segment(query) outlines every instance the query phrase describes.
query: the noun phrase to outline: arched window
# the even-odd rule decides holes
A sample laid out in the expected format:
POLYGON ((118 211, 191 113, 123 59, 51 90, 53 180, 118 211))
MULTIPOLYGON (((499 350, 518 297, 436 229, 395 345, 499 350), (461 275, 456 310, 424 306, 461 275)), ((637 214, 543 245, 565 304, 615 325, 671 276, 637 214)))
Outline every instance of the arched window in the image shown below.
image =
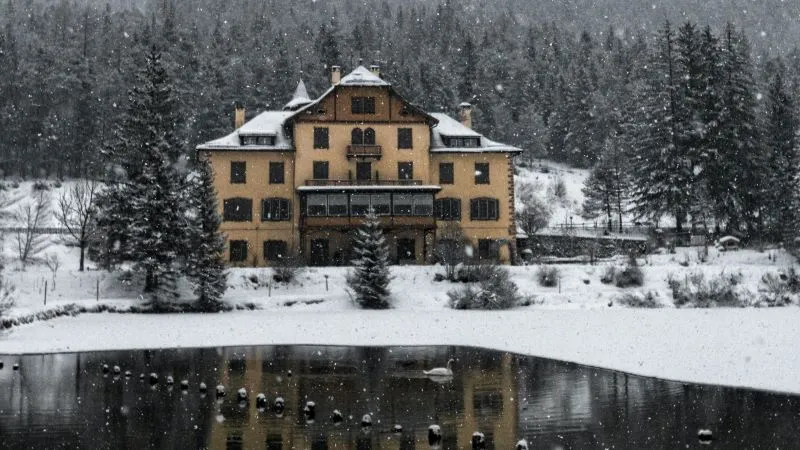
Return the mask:
POLYGON ((375 131, 371 128, 368 128, 364 130, 363 140, 363 144, 366 145, 375 145, 376 139, 375 131))
POLYGON ((364 142, 364 134, 360 128, 354 128, 351 133, 351 144, 354 145, 362 145, 364 142))

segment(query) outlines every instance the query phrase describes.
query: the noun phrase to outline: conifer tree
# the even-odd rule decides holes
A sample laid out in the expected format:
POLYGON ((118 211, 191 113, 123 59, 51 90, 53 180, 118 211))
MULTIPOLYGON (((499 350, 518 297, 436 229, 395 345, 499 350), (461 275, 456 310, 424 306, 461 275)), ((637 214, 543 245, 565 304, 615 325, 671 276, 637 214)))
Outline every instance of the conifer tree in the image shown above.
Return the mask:
POLYGON ((659 32, 658 46, 651 64, 651 70, 645 83, 637 87, 634 93, 636 100, 641 107, 636 109, 632 120, 626 128, 627 149, 632 150, 634 187, 632 193, 635 215, 641 217, 659 218, 664 215, 671 215, 676 218, 676 230, 681 231, 692 201, 691 189, 692 169, 678 140, 677 120, 679 107, 675 36, 670 24, 666 22, 659 32))
POLYGON ((793 239, 798 219, 797 205, 799 195, 800 157, 798 150, 797 134, 800 129, 793 99, 787 91, 782 73, 777 72, 771 82, 767 101, 766 120, 764 132, 765 149, 768 160, 767 180, 765 180, 766 202, 765 206, 766 224, 773 237, 787 243, 793 239))
POLYGON ((197 306, 200 311, 215 312, 223 309, 224 305, 221 299, 226 289, 226 279, 225 264, 222 258, 224 250, 224 239, 219 230, 221 219, 219 215, 216 194, 213 185, 213 176, 211 168, 207 161, 199 161, 199 175, 192 185, 191 199, 194 218, 190 227, 189 248, 186 271, 194 286, 194 291, 197 298, 197 306))
POLYGON ((617 219, 619 232, 623 232, 622 223, 622 216, 627 210, 627 204, 629 184, 627 169, 624 165, 623 155, 619 148, 617 137, 612 137, 606 140, 602 156, 590 173, 585 183, 583 191, 585 197, 582 216, 587 219, 593 219, 605 213, 607 220, 608 231, 612 231, 613 219, 617 219))
POLYGON ((178 269, 179 257, 186 247, 186 229, 187 223, 182 195, 183 189, 181 175, 176 168, 177 159, 182 153, 182 145, 174 133, 176 122, 175 100, 170 80, 161 62, 161 55, 154 47, 146 56, 146 64, 138 74, 137 85, 131 90, 126 117, 117 131, 117 140, 111 151, 119 168, 107 188, 98 198, 98 225, 105 240, 104 249, 109 252, 107 260, 132 261, 134 271, 144 274, 144 292, 154 310, 164 309, 168 300, 177 294, 174 290, 178 269))
POLYGON ((354 267, 347 277, 347 284, 354 293, 356 303, 365 309, 385 309, 390 307, 390 293, 388 286, 391 280, 389 265, 389 256, 388 245, 386 241, 377 216, 371 209, 369 213, 365 218, 363 225, 357 230, 353 240, 353 250, 356 256, 352 261, 354 267))

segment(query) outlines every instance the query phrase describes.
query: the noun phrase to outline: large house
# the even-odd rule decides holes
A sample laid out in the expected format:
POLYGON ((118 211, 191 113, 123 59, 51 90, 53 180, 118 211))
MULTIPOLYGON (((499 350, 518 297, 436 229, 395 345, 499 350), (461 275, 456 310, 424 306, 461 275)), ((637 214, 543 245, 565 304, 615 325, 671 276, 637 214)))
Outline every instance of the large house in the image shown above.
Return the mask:
POLYGON ((229 135, 197 146, 199 154, 211 163, 223 219, 222 230, 227 238, 227 259, 234 265, 272 265, 291 254, 311 265, 349 264, 351 256, 351 235, 370 208, 379 216, 388 239, 391 257, 395 263, 424 263, 433 261, 437 235, 452 234, 456 222, 469 242, 474 257, 508 263, 514 258, 515 246, 513 158, 521 149, 492 141, 472 129, 471 104, 461 103, 460 122, 442 113, 428 113, 406 101, 380 74, 378 66, 360 66, 344 77, 335 65, 331 71, 331 87, 316 100, 310 99, 302 82, 282 111, 265 111, 245 123, 245 110, 238 106, 235 112, 235 130, 229 135))

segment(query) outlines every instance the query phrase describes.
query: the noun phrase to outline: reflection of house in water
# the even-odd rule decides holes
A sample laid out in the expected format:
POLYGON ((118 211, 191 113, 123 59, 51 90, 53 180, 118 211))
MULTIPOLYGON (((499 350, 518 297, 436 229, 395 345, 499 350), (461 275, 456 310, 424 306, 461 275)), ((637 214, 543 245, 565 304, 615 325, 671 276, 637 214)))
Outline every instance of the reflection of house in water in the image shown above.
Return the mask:
POLYGON ((225 351, 220 382, 228 388, 229 393, 219 406, 219 412, 225 419, 211 422, 208 443, 210 449, 263 448, 270 450, 285 449, 429 449, 427 429, 430 424, 440 424, 443 432, 443 448, 469 448, 472 432, 481 430, 487 437, 491 448, 512 448, 517 439, 517 406, 516 360, 508 354, 468 353, 466 349, 301 347, 272 347, 246 350, 246 355, 231 349, 225 351), (457 376, 451 382, 439 384, 423 376, 421 370, 446 360, 455 355, 457 376), (270 411, 258 412, 254 397, 261 392, 266 393, 270 406, 277 395, 285 398, 286 408, 282 418, 270 411), (316 421, 307 424, 302 410, 307 401, 315 402, 316 421), (245 408, 240 408, 235 393, 240 386, 248 390, 250 401, 245 408), (359 422, 364 414, 372 415, 373 425, 369 432, 363 432, 359 422), (342 424, 334 425, 329 418, 335 408, 345 416, 342 424), (395 423, 404 427, 402 435, 390 431, 395 423))

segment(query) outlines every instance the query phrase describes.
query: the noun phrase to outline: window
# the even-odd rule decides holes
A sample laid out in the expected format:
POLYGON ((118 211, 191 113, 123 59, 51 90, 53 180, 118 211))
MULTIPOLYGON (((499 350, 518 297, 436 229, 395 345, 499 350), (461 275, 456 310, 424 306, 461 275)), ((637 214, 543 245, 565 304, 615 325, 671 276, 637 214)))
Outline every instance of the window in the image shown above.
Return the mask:
POLYGON ((231 163, 231 173, 230 180, 231 184, 242 184, 246 183, 246 162, 242 161, 235 161, 231 163))
POLYGON ((329 129, 326 127, 314 127, 314 149, 329 149, 329 129))
POLYGON ((356 162, 356 180, 371 180, 371 162, 356 162))
POLYGON ((307 216, 323 216, 327 215, 327 196, 324 194, 312 194, 307 197, 307 216))
POLYGON ((351 98, 351 110, 353 114, 375 114, 375 97, 365 97, 355 96, 351 98))
POLYGON ((431 216, 433 212, 433 196, 430 194, 414 194, 414 215, 421 216, 431 216))
POLYGON ((246 146, 252 146, 256 145, 263 146, 274 146, 276 140, 275 136, 257 135, 251 135, 249 136, 240 136, 241 145, 246 146))
POLYGON ((348 194, 328 194, 328 216, 348 216, 348 194))
POLYGON ((475 163, 475 184, 490 184, 489 177, 489 163, 475 163))
POLYGON ((261 221, 283 221, 290 220, 290 200, 281 198, 267 198, 262 201, 262 210, 261 221))
POLYGON ((354 128, 351 132, 351 144, 354 145, 362 145, 364 140, 363 139, 363 131, 359 128, 354 128))
POLYGON ((393 214, 396 215, 412 215, 413 211, 413 195, 409 194, 395 194, 393 197, 393 205, 394 203, 393 214))
POLYGON ((410 128, 398 128, 398 149, 413 149, 412 129, 410 128))
POLYGON ((363 132, 360 128, 354 128, 351 132, 351 145, 375 145, 376 141, 376 135, 374 129, 370 128, 366 128, 363 132))
POLYGON ((398 162, 398 180, 409 180, 413 179, 413 162, 398 162))
POLYGON ((497 260, 499 256, 499 246, 496 240, 490 239, 478 239, 478 258, 481 260, 497 260))
POLYGON ((454 167, 453 163, 439 163, 439 184, 454 184, 454 167))
POLYGON ((370 205, 370 194, 352 194, 350 200, 350 206, 351 216, 364 216, 368 213, 370 205))
POLYGON ((470 216, 471 220, 498 220, 499 216, 499 200, 492 198, 479 198, 471 200, 470 210, 470 216))
POLYGON ((443 198, 441 199, 437 199, 434 204, 434 214, 438 220, 461 220, 461 200, 457 198, 443 198))
POLYGON ((245 240, 231 240, 229 246, 230 244, 230 262, 243 262, 247 260, 248 250, 248 242, 245 240))
POLYGON ((272 262, 276 262, 286 258, 287 254, 287 244, 285 241, 275 240, 266 240, 263 244, 264 257, 266 261, 272 262))
POLYGON ((446 147, 469 148, 473 148, 480 147, 480 138, 476 137, 446 137, 442 137, 444 143, 446 147))
POLYGON ((390 194, 371 194, 371 205, 376 215, 391 215, 391 201, 390 194))
POLYGON ((283 162, 269 162, 269 184, 283 184, 285 175, 284 164, 283 162))
POLYGON ((223 221, 244 222, 252 221, 252 199, 244 198, 237 198, 225 199, 223 203, 223 221))
POLYGON ((329 178, 329 161, 313 161, 313 178, 316 180, 325 180, 329 178))

